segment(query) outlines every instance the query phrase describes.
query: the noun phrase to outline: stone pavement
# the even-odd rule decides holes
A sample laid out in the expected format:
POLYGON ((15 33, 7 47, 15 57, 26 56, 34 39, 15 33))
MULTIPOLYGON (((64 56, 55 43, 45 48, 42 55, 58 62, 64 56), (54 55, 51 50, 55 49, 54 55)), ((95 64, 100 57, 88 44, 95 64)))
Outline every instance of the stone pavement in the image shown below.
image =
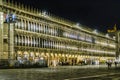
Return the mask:
MULTIPOLYGON (((90 68, 107 68, 109 67, 105 64, 101 65, 84 65, 80 66, 80 65, 75 66, 77 65, 73 66, 58 66, 54 68, 71 68, 75 69, 80 68, 80 69, 85 68, 83 69, 90 68)), ((116 65, 112 64, 111 68, 115 68, 115 66, 116 65)), ((119 65, 118 63, 117 68, 120 67, 120 63, 119 65)))
POLYGON ((119 66, 117 70, 113 64, 111 69, 109 69, 108 70, 107 65, 85 65, 83 66, 59 66, 52 68, 54 67, 50 68, 37 68, 21 69, 0 69, 0 80, 89 80, 87 79, 92 80, 112 80, 117 79, 115 80, 120 80, 120 68, 119 66))

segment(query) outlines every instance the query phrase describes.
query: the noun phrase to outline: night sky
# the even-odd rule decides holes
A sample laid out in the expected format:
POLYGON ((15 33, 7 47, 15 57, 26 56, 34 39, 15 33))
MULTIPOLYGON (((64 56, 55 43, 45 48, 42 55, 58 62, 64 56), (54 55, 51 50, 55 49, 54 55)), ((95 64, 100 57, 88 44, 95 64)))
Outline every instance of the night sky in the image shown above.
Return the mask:
POLYGON ((57 16, 59 16, 70 20, 74 22, 79 23, 83 25, 85 25, 91 28, 96 29, 99 31, 106 32, 108 28, 109 29, 112 29, 114 25, 115 24, 116 24, 118 29, 120 28, 119 25, 120 27, 120 0, 15 0, 15 1, 30 5, 32 5, 32 6, 51 13, 57 16))

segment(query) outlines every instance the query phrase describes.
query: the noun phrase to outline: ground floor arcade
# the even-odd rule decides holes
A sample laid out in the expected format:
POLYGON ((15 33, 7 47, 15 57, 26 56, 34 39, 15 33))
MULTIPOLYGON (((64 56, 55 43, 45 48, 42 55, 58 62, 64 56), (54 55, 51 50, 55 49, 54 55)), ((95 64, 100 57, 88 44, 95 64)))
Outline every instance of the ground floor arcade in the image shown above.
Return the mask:
POLYGON ((115 59, 114 57, 110 57, 96 56, 84 55, 76 54, 62 53, 58 53, 44 52, 34 52, 30 51, 32 52, 24 51, 20 51, 20 50, 16 52, 15 59, 19 61, 23 61, 26 60, 32 62, 30 63, 35 63, 41 61, 45 61, 47 65, 47 66, 51 66, 66 65, 77 65, 81 64, 79 65, 86 64, 101 64, 107 62, 105 61, 109 59, 113 60, 115 59))

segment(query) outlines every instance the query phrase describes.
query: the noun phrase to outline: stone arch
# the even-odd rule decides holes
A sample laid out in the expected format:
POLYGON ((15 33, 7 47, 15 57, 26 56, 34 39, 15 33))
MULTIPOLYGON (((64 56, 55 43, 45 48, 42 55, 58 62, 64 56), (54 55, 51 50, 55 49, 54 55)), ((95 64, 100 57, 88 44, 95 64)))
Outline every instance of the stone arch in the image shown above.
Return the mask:
POLYGON ((35 56, 34 52, 30 52, 29 55, 30 61, 34 61, 35 56))
POLYGON ((24 51, 23 54, 23 58, 29 60, 29 56, 30 56, 28 52, 26 51, 24 51))
POLYGON ((27 20, 26 22, 26 30, 28 30, 28 26, 29 22, 27 20))
POLYGON ((22 51, 17 51, 17 52, 16 56, 17 60, 21 60, 22 58, 22 51))

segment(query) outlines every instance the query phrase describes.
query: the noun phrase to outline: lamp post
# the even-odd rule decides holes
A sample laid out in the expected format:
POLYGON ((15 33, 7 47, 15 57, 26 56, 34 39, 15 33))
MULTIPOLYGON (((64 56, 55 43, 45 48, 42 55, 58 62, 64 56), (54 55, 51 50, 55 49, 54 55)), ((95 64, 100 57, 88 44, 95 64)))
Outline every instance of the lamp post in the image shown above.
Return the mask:
POLYGON ((13 49, 12 46, 13 48, 13 43, 15 42, 12 41, 14 38, 12 38, 12 39, 11 41, 11 35, 12 36, 14 37, 13 33, 10 32, 14 30, 11 29, 15 29, 13 27, 13 23, 17 22, 16 21, 16 15, 11 13, 8 13, 6 16, 5 23, 9 24, 8 25, 8 66, 12 65, 11 64, 11 54, 14 54, 12 53, 13 49))

